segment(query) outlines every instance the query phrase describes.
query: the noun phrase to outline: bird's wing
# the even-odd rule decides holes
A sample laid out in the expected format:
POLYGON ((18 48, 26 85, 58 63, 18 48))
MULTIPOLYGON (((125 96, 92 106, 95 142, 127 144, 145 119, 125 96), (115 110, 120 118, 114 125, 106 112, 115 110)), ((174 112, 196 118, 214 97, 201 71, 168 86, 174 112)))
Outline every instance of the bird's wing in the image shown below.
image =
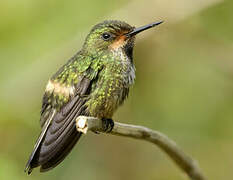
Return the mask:
MULTIPOLYGON (((42 131, 37 141, 33 151, 26 166, 25 170, 29 173, 37 166, 41 166, 41 172, 46 171, 51 169, 60 163, 66 156, 77 142, 81 135, 81 133, 77 132, 75 126, 75 120, 78 116, 83 115, 88 115, 86 109, 85 104, 92 85, 95 80, 100 69, 97 68, 93 69, 92 67, 92 63, 86 63, 86 67, 82 67, 82 71, 78 77, 78 83, 73 84, 72 88, 74 88, 74 94, 69 95, 68 99, 64 104, 64 98, 62 98, 54 92, 59 92, 68 93, 67 89, 53 89, 53 92, 46 92, 43 98, 42 108, 41 113, 41 121, 42 131)), ((53 87, 58 88, 66 88, 66 86, 60 86, 57 84, 53 87)), ((57 73, 56 77, 60 77, 57 75, 64 71, 60 70, 59 69, 60 73, 57 73)), ((66 77, 64 81, 68 80, 69 77, 66 77)), ((67 66, 70 66, 69 62, 67 66)))

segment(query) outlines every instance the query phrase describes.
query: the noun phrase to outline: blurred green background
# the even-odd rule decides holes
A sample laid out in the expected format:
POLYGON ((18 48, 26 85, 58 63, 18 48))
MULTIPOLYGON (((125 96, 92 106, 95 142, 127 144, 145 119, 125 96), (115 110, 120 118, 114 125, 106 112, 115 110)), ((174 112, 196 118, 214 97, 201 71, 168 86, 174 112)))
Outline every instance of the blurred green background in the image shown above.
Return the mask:
POLYGON ((233 179, 233 35, 233 1, 213 0, 179 0, 175 1, 163 0, 119 0, 115 1, 101 0, 95 2, 71 0, 0 0, 0 7, 0 151, 0 179, 8 180, 43 179, 69 180, 74 179, 93 180, 144 179, 178 180, 187 178, 166 155, 153 145, 142 141, 113 136, 89 134, 82 138, 78 144, 62 164, 53 170, 43 174, 39 173, 38 169, 34 170, 31 176, 27 176, 23 171, 25 165, 40 130, 39 123, 39 115, 42 95, 46 84, 49 77, 76 52, 80 49, 86 35, 93 25, 105 19, 115 19, 124 20, 133 25, 138 26, 158 20, 165 20, 164 24, 155 29, 143 33, 138 36, 134 53, 134 58, 137 70, 137 78, 128 100, 115 114, 114 119, 121 122, 143 125, 161 131, 176 141, 182 148, 186 152, 199 161, 201 167, 210 180, 233 179))

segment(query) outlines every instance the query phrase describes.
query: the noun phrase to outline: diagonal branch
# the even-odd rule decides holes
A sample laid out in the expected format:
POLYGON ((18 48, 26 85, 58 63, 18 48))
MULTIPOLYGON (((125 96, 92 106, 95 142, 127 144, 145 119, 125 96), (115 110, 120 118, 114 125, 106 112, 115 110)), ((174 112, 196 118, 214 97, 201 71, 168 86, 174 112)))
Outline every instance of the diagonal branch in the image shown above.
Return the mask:
MULTIPOLYGON (((191 157, 186 154, 178 147, 174 141, 170 139, 165 135, 160 132, 141 126, 125 124, 116 122, 114 122, 114 126, 112 130, 109 134, 128 137, 139 139, 143 140, 148 141, 156 145, 170 157, 185 173, 189 176, 191 180, 206 180, 206 179, 198 166, 197 162, 192 159, 191 157)), ((79 116, 76 120, 76 127, 78 131, 83 133, 86 134, 88 130, 90 130, 94 132, 105 132, 104 129, 105 125, 104 125, 102 120, 93 117, 79 116)))

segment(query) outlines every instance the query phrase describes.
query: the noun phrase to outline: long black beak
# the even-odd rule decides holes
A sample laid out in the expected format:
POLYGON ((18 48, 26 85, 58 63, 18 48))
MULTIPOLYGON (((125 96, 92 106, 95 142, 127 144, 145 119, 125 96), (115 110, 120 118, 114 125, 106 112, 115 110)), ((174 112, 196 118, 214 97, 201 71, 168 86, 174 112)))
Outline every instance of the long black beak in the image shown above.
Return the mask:
POLYGON ((156 22, 143 26, 136 28, 132 31, 124 35, 128 36, 126 37, 131 37, 145 30, 149 29, 158 25, 164 22, 162 21, 158 22, 156 22))

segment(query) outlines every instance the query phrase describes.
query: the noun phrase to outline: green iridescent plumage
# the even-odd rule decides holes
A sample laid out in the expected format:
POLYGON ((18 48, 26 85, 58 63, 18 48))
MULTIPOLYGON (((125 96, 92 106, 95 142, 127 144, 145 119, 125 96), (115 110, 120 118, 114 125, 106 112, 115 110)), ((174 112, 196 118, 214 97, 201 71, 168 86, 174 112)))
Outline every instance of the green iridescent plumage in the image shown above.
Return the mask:
POLYGON ((122 104, 126 98, 128 94, 130 86, 134 83, 135 71, 132 54, 134 44, 135 34, 156 25, 155 23, 136 29, 123 21, 105 21, 94 26, 88 35, 81 50, 72 58, 56 73, 52 76, 47 85, 43 99, 40 122, 42 130, 27 164, 25 170, 30 174, 33 168, 40 166, 42 172, 50 170, 61 162, 71 150, 82 134, 76 131, 75 124, 75 119, 81 115, 98 117, 104 120, 111 119, 118 106, 122 104))

